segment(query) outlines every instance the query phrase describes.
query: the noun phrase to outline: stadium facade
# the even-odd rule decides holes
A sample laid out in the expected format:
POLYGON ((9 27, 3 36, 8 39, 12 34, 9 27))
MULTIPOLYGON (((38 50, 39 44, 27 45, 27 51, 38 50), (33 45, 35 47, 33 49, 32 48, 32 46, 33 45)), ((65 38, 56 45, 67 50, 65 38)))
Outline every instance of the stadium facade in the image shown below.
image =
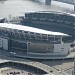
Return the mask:
POLYGON ((75 15, 73 14, 68 13, 64 12, 49 11, 40 11, 38 12, 29 12, 25 13, 25 17, 22 19, 20 23, 23 25, 25 25, 38 28, 50 31, 59 32, 60 32, 71 35, 72 36, 73 36, 72 40, 73 39, 75 38, 75 15))
POLYGON ((20 52, 18 51, 23 51, 23 54, 38 54, 39 56, 39 54, 43 55, 41 54, 46 55, 67 55, 70 49, 70 43, 65 42, 64 44, 63 39, 65 37, 69 37, 69 35, 62 33, 58 32, 54 32, 40 29, 26 26, 11 24, 4 23, 0 23, 0 49, 9 51, 9 52, 18 50, 16 51, 20 52))

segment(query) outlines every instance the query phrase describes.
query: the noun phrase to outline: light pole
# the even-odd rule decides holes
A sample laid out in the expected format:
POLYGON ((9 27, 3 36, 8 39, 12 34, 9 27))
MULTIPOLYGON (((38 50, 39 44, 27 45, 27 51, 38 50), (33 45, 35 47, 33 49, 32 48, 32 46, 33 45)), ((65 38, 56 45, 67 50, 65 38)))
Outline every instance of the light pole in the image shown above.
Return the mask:
POLYGON ((75 54, 74 57, 74 68, 73 75, 75 75, 75 54))

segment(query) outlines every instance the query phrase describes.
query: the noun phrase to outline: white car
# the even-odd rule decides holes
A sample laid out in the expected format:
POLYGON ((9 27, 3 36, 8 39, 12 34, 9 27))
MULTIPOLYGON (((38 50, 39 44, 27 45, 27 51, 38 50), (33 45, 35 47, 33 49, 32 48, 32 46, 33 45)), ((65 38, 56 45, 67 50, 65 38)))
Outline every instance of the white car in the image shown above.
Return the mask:
POLYGON ((12 54, 16 54, 16 52, 9 52, 12 54))

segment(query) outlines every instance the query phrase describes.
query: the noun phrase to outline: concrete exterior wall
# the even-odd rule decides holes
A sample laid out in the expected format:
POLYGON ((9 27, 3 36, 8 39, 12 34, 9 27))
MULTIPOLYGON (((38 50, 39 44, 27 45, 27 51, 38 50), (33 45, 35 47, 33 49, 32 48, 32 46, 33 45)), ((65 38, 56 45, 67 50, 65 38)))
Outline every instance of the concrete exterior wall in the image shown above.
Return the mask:
POLYGON ((0 38, 0 48, 2 48, 2 38, 0 38))
POLYGON ((59 54, 64 55, 68 53, 70 49, 70 43, 65 43, 61 44, 55 44, 54 47, 54 53, 58 53, 59 54))
POLYGON ((38 45, 34 43, 33 45, 33 43, 29 46, 29 50, 27 51, 28 53, 26 54, 31 54, 44 55, 67 55, 69 53, 70 49, 70 43, 54 44, 53 46, 55 47, 51 47, 53 48, 50 47, 52 46, 47 44, 48 45, 43 44, 45 45, 41 44, 38 44, 38 45), (47 50, 47 48, 48 48, 52 48, 51 49, 47 50))
POLYGON ((8 39, 3 39, 3 48, 4 50, 8 50, 8 39))
POLYGON ((28 46, 28 51, 26 52, 35 53, 53 53, 54 51, 54 45, 52 44, 40 43, 29 43, 28 46))
POLYGON ((8 50, 8 39, 2 38, 0 38, 0 48, 5 49, 3 50, 8 50))

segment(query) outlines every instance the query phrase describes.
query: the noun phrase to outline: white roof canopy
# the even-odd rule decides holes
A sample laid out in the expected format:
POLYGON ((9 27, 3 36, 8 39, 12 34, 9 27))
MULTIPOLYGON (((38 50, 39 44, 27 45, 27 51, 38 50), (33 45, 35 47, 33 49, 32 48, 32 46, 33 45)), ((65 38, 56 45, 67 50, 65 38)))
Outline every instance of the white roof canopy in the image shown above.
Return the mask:
POLYGON ((1 23, 0 22, 0 27, 8 28, 13 29, 21 30, 30 32, 43 34, 54 35, 67 36, 69 35, 62 33, 58 32, 54 32, 45 30, 32 27, 19 25, 13 24, 1 23))

